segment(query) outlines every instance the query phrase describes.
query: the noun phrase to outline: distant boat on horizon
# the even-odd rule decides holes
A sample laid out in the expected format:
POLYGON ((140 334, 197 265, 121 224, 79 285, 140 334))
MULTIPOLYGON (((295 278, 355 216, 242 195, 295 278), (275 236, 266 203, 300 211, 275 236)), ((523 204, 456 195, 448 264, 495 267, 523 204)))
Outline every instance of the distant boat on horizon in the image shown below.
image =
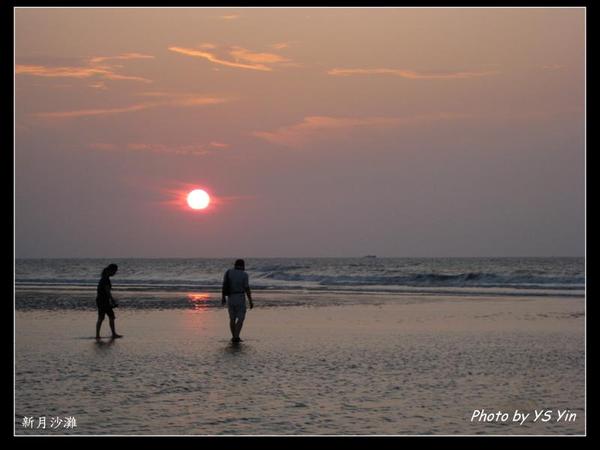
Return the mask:
POLYGON ((366 255, 361 258, 376 258, 376 255, 366 255))

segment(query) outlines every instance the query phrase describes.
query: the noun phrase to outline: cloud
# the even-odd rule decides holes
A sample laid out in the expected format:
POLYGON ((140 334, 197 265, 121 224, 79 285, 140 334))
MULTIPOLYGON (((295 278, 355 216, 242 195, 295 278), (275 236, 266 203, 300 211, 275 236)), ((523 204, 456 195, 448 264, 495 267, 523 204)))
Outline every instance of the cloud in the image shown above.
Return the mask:
MULTIPOLYGON (((173 94, 161 92, 157 92, 155 96, 159 100, 138 103, 122 107, 89 109, 66 111, 45 112, 35 114, 36 117, 50 119, 73 118, 89 116, 99 116, 119 114, 133 112, 160 107, 189 107, 218 104, 229 101, 229 99, 225 98, 197 95, 199 94, 173 94)), ((144 93, 149 96, 154 93, 144 93)))
POLYGON ((308 142, 321 136, 329 136, 338 134, 342 131, 359 128, 379 128, 413 126, 431 122, 466 118, 471 116, 466 114, 450 113, 438 113, 434 114, 400 117, 347 117, 313 116, 305 117, 302 122, 288 126, 279 128, 273 131, 258 131, 251 133, 256 137, 263 139, 271 143, 293 147, 299 147, 308 142))
POLYGON ((555 71, 560 70, 565 68, 565 66, 564 65, 556 64, 552 64, 548 65, 545 65, 541 66, 542 71, 543 70, 550 71, 555 71))
POLYGON ((92 143, 88 145, 89 147, 94 149, 106 151, 114 150, 118 147, 116 145, 108 143, 92 143))
POLYGON ((224 98, 213 97, 195 96, 191 96, 187 97, 185 96, 180 98, 174 98, 162 104, 165 105, 183 107, 220 104, 229 101, 224 98))
POLYGON ((171 93, 163 91, 148 91, 144 92, 140 92, 135 95, 147 97, 171 97, 181 95, 187 95, 185 94, 175 93, 171 93))
POLYGON ((179 106, 184 107, 206 105, 225 103, 232 100, 230 98, 201 95, 200 94, 157 91, 150 91, 148 92, 137 93, 138 96, 149 97, 159 99, 152 103, 156 106, 179 106))
POLYGON ((235 45, 229 53, 235 58, 254 63, 258 63, 273 64, 283 62, 289 62, 290 60, 280 55, 275 54, 271 53, 258 53, 252 52, 244 48, 235 45))
POLYGON ((103 82, 96 82, 98 83, 93 83, 89 85, 88 86, 95 89, 106 90, 108 89, 105 83, 103 82))
POLYGON ((131 143, 126 146, 127 150, 150 152, 164 154, 187 155, 197 156, 204 155, 208 153, 204 145, 199 144, 185 145, 173 145, 155 144, 135 143, 131 143))
POLYGON ((327 72, 329 75, 336 76, 371 75, 392 75, 410 79, 463 79, 479 77, 493 75, 499 73, 496 71, 462 71, 440 72, 422 72, 404 69, 375 68, 365 69, 358 68, 356 69, 349 69, 335 68, 327 72))
POLYGON ((229 146, 228 144, 220 142, 214 141, 213 141, 209 143, 210 146, 218 148, 228 148, 229 146))
POLYGON ((156 58, 152 55, 143 54, 139 53, 126 53, 121 55, 113 56, 97 57, 93 57, 89 60, 91 64, 95 64, 106 61, 113 60, 121 60, 144 59, 152 59, 156 58))
POLYGON ((95 77, 103 78, 111 80, 124 80, 150 83, 153 81, 143 77, 127 75, 117 72, 123 66, 111 64, 100 64, 105 61, 114 60, 147 59, 155 58, 154 56, 137 53, 127 53, 115 56, 91 57, 85 66, 55 66, 28 64, 17 64, 15 67, 16 74, 55 78, 72 78, 81 79, 95 77))
POLYGON ((288 41, 286 42, 281 42, 272 44, 270 47, 279 50, 289 48, 291 44, 299 42, 300 41, 288 41))
POLYGON ((127 106, 116 108, 90 109, 67 111, 47 112, 34 114, 36 116, 42 118, 72 118, 90 116, 98 116, 118 114, 143 110, 156 106, 152 104, 135 104, 127 106))
POLYGON ((170 46, 168 50, 188 56, 206 59, 212 63, 236 68, 261 71, 272 71, 274 66, 281 64, 288 64, 291 60, 283 56, 274 53, 258 52, 254 52, 239 46, 230 47, 226 52, 232 59, 226 59, 219 56, 215 53, 207 50, 215 50, 217 47, 212 44, 203 44, 198 48, 187 48, 175 46, 170 46))
POLYGON ((234 20, 239 18, 242 16, 238 15, 234 14, 235 15, 227 15, 219 16, 220 19, 227 20, 234 20))
POLYGON ((45 77, 57 77, 80 78, 86 78, 99 75, 105 75, 106 70, 90 67, 70 67, 66 66, 62 67, 50 67, 38 65, 16 65, 15 70, 17 74, 22 74, 45 77))
POLYGON ((129 76, 116 73, 109 70, 108 70, 102 75, 106 78, 110 80, 122 80, 137 81, 147 83, 152 83, 152 80, 146 78, 134 76, 129 76))
POLYGON ((168 48, 171 51, 189 56, 197 57, 206 59, 211 62, 225 66, 246 69, 252 70, 267 71, 271 71, 272 69, 262 64, 246 64, 238 63, 231 61, 220 59, 215 55, 209 52, 196 49, 191 49, 173 46, 168 48))
MULTIPOLYGON (((214 147, 212 141, 209 145, 201 144, 171 145, 148 143, 136 143, 129 143, 122 145, 118 145, 107 143, 92 143, 87 146, 95 150, 108 151, 112 151, 116 150, 127 151, 144 152, 162 154, 168 154, 188 156, 200 156, 205 155, 211 152, 210 147, 214 147)), ((222 144, 218 147, 222 146, 227 147, 227 144, 222 144)))

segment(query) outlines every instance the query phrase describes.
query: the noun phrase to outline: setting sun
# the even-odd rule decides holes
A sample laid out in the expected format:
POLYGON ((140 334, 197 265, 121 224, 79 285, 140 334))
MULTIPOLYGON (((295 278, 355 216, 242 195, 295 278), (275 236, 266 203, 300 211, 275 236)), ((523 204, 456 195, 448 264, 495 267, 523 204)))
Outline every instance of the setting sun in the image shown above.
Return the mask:
POLYGON ((187 202, 189 206, 193 209, 204 209, 208 206, 210 202, 210 198, 208 194, 203 190, 199 189, 195 189, 188 194, 187 198, 187 202))

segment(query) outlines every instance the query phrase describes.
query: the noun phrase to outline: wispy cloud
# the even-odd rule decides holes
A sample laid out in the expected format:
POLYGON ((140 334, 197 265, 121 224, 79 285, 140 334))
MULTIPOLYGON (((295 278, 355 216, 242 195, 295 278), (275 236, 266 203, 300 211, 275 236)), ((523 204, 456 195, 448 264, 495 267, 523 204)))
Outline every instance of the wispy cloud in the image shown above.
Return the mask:
MULTIPOLYGON (((73 118, 89 116, 101 116, 127 113, 161 107, 191 107, 224 103, 230 100, 226 98, 198 95, 200 94, 172 94, 159 92, 155 95, 158 99, 154 101, 145 102, 141 102, 121 107, 109 108, 79 109, 81 110, 45 112, 35 114, 36 117, 50 119, 73 118)), ((152 93, 145 93, 150 97, 152 93)))
POLYGON ((117 146, 113 144, 109 143, 95 142, 97 143, 92 143, 88 145, 91 148, 97 150, 109 151, 117 149, 117 146))
POLYGON ((231 97, 210 96, 192 93, 171 92, 159 91, 150 91, 136 94, 139 96, 157 99, 153 104, 155 106, 174 106, 184 107, 219 104, 233 100, 231 97))
POLYGON ((90 116, 99 116, 119 114, 143 110, 155 106, 151 104, 135 104, 129 106, 114 108, 107 108, 89 109, 66 111, 47 112, 34 114, 36 117, 52 119, 53 118, 57 119, 62 118, 72 118, 90 116))
POLYGON ((233 14, 231 15, 225 15, 219 16, 220 19, 227 20, 233 20, 237 19, 241 17, 239 14, 233 14))
POLYGON ((224 52, 229 55, 230 59, 219 56, 213 51, 207 51, 218 49, 212 44, 203 44, 198 48, 188 48, 176 46, 169 47, 169 50, 184 55, 205 59, 215 64, 223 65, 229 67, 252 70, 263 71, 272 71, 275 65, 291 62, 288 58, 274 53, 258 52, 254 52, 239 46, 230 47, 224 52))
POLYGON ((548 65, 545 65, 541 66, 542 71, 543 70, 550 71, 555 71, 560 70, 565 68, 565 66, 564 65, 556 64, 552 64, 548 65))
POLYGON ((452 71, 426 72, 403 69, 377 68, 357 68, 351 69, 335 68, 326 72, 330 75, 335 76, 376 75, 391 75, 409 79, 421 79, 425 80, 442 79, 463 79, 487 76, 493 75, 499 72, 494 70, 478 71, 452 71))
POLYGON ((228 148, 229 146, 229 144, 224 143, 216 141, 211 141, 209 144, 210 146, 218 148, 228 148))
POLYGON ((291 47, 292 44, 296 44, 300 42, 301 41, 295 40, 293 41, 288 41, 275 43, 270 45, 271 48, 279 50, 284 49, 291 47))
POLYGON ((218 58, 217 56, 209 52, 197 49, 191 49, 173 46, 168 48, 171 51, 189 56, 203 58, 213 63, 231 67, 253 70, 266 71, 271 71, 272 69, 262 64, 244 64, 226 60, 218 58))
POLYGON ((112 60, 122 60, 145 59, 152 59, 156 58, 152 55, 137 53, 126 53, 115 56, 105 56, 93 57, 89 60, 91 64, 97 64, 101 62, 112 60))
POLYGON ((277 54, 269 53, 265 53, 253 52, 246 49, 242 47, 236 46, 229 51, 230 55, 237 59, 254 63, 274 64, 284 62, 289 62, 289 59, 277 54))
POLYGON ((70 67, 66 66, 60 67, 52 67, 37 65, 16 65, 15 70, 17 74, 22 74, 45 77, 56 77, 79 78, 86 78, 99 75, 103 75, 108 71, 92 67, 70 67))
MULTIPOLYGON (((162 154, 168 154, 190 156, 200 156, 208 154, 215 151, 213 143, 205 144, 189 144, 183 145, 179 144, 173 145, 169 145, 158 143, 146 143, 136 142, 119 145, 108 143, 92 143, 87 146, 91 149, 103 151, 129 151, 162 154)), ((226 144, 222 144, 223 148, 229 146, 226 144)))
POLYGON ((108 89, 105 83, 100 81, 100 82, 90 84, 89 87, 96 89, 104 90, 108 89))
POLYGON ((364 128, 380 128, 414 126, 430 122, 460 119, 470 117, 466 114, 452 113, 438 113, 434 114, 399 117, 348 117, 314 116, 305 117, 303 121, 299 123, 279 128, 273 131, 257 131, 252 133, 254 136, 275 144, 293 147, 299 147, 311 140, 323 136, 330 136, 349 129, 364 128))
POLYGON ((205 145, 198 144, 186 145, 170 145, 158 144, 136 143, 131 143, 126 146, 127 150, 147 152, 163 154, 185 155, 196 156, 204 155, 208 153, 205 145))
MULTIPOLYGON (((105 56, 88 58, 86 65, 78 66, 55 66, 28 64, 17 64, 15 68, 16 74, 55 78, 73 78, 80 79, 96 77, 112 80, 125 80, 151 83, 152 80, 142 77, 123 74, 119 73, 120 65, 109 64, 105 64, 104 61, 115 60, 148 59, 154 58, 154 56, 137 53, 127 53, 115 56, 105 56)), ((92 88, 97 86, 90 85, 92 88)))
POLYGON ((284 49, 289 47, 289 43, 285 42, 280 42, 282 43, 276 43, 271 45, 271 49, 272 48, 279 50, 284 49))

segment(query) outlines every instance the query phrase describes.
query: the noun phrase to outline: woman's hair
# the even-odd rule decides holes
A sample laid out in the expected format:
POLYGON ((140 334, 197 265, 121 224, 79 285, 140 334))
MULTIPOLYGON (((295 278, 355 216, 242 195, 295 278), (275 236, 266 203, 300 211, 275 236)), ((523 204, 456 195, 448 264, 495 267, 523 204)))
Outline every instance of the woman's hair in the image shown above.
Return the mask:
POLYGON ((245 268, 245 263, 243 259, 237 259, 235 262, 234 266, 237 270, 238 269, 244 270, 245 268))
POLYGON ((110 274, 114 274, 117 271, 118 267, 116 264, 110 264, 102 270, 102 277, 104 277, 110 274))

